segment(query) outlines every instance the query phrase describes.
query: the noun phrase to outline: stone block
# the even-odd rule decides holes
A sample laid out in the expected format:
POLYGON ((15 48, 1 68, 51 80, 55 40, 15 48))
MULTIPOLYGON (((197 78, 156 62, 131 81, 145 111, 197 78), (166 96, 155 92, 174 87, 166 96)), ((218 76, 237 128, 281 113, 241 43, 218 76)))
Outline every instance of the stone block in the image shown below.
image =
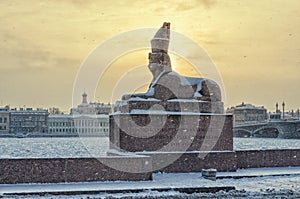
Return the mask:
POLYGON ((200 172, 204 169, 208 169, 213 168, 218 170, 216 171, 235 171, 237 168, 236 154, 232 151, 205 152, 203 151, 188 151, 183 153, 177 152, 137 152, 137 154, 150 156, 152 158, 153 168, 154 171, 164 172, 168 173, 187 172, 200 172))
POLYGON ((0 184, 32 183, 48 183, 71 182, 107 181, 129 181, 152 180, 152 163, 150 157, 140 156, 139 157, 125 156, 120 157, 116 156, 109 156, 111 157, 89 158, 70 158, 36 159, 0 159, 0 184))
POLYGON ((127 101, 124 101, 117 106, 113 107, 115 112, 119 111, 122 113, 130 113, 131 111, 144 110, 157 110, 157 106, 160 110, 175 112, 182 112, 203 113, 214 113, 221 114, 224 112, 224 108, 223 102, 219 101, 214 102, 208 101, 201 101, 193 99, 176 99, 172 100, 162 101, 156 99, 152 99, 142 100, 137 98, 135 101, 135 99, 131 99, 127 101))
POLYGON ((300 149, 280 149, 276 150, 250 150, 236 151, 237 159, 237 167, 240 168, 251 168, 272 167, 279 167, 296 166, 300 166, 300 149))
POLYGON ((110 148, 128 152, 149 151, 214 151, 233 150, 232 115, 202 114, 182 114, 184 113, 178 114, 128 114, 116 113, 110 116, 110 148))

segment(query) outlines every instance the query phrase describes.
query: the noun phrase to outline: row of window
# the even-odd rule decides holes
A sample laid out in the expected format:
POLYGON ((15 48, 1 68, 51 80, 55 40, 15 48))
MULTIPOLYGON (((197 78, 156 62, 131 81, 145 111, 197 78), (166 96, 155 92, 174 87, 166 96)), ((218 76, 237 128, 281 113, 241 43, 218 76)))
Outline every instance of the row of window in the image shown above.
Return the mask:
POLYGON ((47 128, 39 127, 33 127, 35 128, 29 127, 12 127, 11 126, 10 131, 15 132, 46 132, 48 131, 47 128))
POLYGON ((27 117, 23 116, 25 117, 11 117, 11 121, 46 121, 46 117, 40 116, 42 117, 34 117, 28 116, 30 117, 25 116, 27 117))
POLYGON ((5 116, 4 118, 0 117, 0 123, 7 123, 7 118, 5 116))
POLYGON ((5 126, 0 126, 0 130, 7 130, 7 127, 5 126))
POLYGON ((22 126, 41 126, 46 124, 45 122, 41 122, 37 121, 33 122, 34 121, 29 121, 17 122, 11 121, 10 124, 10 126, 15 126, 13 127, 22 126))
POLYGON ((74 126, 74 122, 73 121, 71 122, 49 122, 49 126, 74 126))
POLYGON ((56 129, 49 129, 49 132, 52 133, 79 133, 77 132, 82 133, 94 133, 109 132, 109 129, 103 129, 99 128, 93 129, 94 128, 88 129, 90 128, 86 129, 82 129, 70 128, 64 128, 58 129, 54 128, 56 129))
POLYGON ((267 119, 264 117, 235 117, 235 120, 238 121, 242 120, 243 121, 259 121, 267 119))
POLYGON ((75 121, 70 122, 49 122, 49 126, 77 126, 79 127, 84 126, 88 126, 92 127, 90 126, 100 127, 104 127, 108 126, 108 122, 89 121, 75 121))

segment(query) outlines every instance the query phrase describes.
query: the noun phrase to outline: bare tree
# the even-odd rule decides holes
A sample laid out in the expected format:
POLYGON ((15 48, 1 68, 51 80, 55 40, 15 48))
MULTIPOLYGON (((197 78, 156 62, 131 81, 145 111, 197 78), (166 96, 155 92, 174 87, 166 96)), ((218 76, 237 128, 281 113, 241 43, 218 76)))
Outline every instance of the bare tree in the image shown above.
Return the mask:
POLYGON ((62 113, 59 108, 55 107, 51 107, 50 109, 49 107, 49 113, 52 114, 62 114, 62 113))

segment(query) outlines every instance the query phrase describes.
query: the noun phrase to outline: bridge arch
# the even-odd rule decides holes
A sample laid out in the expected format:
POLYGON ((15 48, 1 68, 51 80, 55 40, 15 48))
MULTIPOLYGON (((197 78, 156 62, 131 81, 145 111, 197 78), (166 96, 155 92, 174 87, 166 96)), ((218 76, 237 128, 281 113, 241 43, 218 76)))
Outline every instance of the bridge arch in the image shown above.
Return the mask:
POLYGON ((234 137, 245 137, 243 138, 247 137, 251 137, 252 133, 252 131, 245 129, 234 129, 233 131, 234 137))
POLYGON ((300 128, 298 128, 295 132, 294 131, 290 137, 287 138, 300 139, 300 128))
POLYGON ((253 132, 253 137, 257 137, 270 138, 276 138, 283 134, 283 132, 281 128, 272 126, 266 126, 262 127, 258 129, 253 132))

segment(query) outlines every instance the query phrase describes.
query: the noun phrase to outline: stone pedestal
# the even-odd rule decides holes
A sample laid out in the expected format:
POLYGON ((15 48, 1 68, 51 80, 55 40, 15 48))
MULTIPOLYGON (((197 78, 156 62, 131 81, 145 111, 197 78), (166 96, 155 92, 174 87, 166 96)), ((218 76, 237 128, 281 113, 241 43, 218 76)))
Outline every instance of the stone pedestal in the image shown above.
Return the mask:
POLYGON ((152 165, 153 171, 170 172, 201 172, 202 169, 214 168, 220 171, 236 171, 236 156, 233 150, 233 144, 232 115, 203 113, 187 112, 179 112, 148 110, 139 110, 135 109, 128 113, 124 113, 118 112, 110 115, 110 148, 123 152, 125 154, 129 152, 138 155, 148 156, 152 158, 152 165))
POLYGON ((212 114, 186 113, 170 113, 166 112, 145 114, 147 112, 141 112, 133 114, 117 113, 110 116, 110 138, 111 148, 127 152, 156 151, 160 151, 164 152, 169 151, 216 151, 233 150, 232 115, 212 114))

